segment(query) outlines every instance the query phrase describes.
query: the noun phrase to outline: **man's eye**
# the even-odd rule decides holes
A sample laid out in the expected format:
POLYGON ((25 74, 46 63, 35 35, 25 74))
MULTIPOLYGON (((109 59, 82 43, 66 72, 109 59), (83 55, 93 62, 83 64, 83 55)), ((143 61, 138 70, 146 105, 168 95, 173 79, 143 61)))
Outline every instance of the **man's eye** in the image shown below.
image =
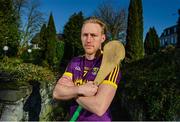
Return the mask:
POLYGON ((88 34, 83 34, 83 36, 88 36, 88 34))
POLYGON ((96 37, 98 35, 92 34, 91 35, 92 37, 96 37))

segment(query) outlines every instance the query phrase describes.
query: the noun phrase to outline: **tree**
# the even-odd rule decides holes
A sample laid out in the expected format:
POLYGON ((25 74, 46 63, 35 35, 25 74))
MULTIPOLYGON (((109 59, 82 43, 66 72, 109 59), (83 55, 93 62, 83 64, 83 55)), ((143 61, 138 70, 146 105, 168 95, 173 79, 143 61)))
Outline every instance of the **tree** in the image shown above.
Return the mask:
POLYGON ((47 47, 47 43, 46 34, 46 24, 43 24, 43 25, 40 31, 39 36, 40 38, 37 43, 40 49, 45 51, 44 52, 44 54, 47 47))
POLYGON ((96 17, 101 19, 107 26, 107 35, 109 40, 118 39, 119 33, 125 31, 126 29, 126 23, 127 19, 125 10, 123 9, 116 9, 118 10, 113 9, 112 5, 108 3, 104 3, 102 4, 101 4, 95 12, 96 13, 94 13, 96 17))
POLYGON ((40 32, 36 33, 36 34, 31 41, 31 43, 37 45, 38 47, 36 48, 38 48, 42 51, 43 55, 42 58, 43 56, 45 60, 45 54, 47 50, 47 44, 46 29, 47 29, 46 24, 43 24, 41 28, 40 32))
POLYGON ((40 32, 35 35, 32 40, 31 43, 38 45, 38 50, 34 50, 33 53, 33 59, 34 57, 33 63, 36 64, 45 66, 49 66, 54 70, 59 70, 62 57, 64 53, 64 42, 57 37, 56 32, 54 21, 52 13, 51 12, 49 19, 48 25, 46 28, 46 24, 42 24, 44 25, 42 26, 40 32))
POLYGON ((47 42, 46 58, 46 59, 50 65, 51 66, 53 67, 56 63, 58 59, 56 57, 56 41, 57 43, 56 34, 56 30, 53 17, 52 13, 51 12, 49 19, 46 31, 46 35, 45 35, 47 42))
MULTIPOLYGON (((18 53, 20 56, 21 54, 22 53, 24 48, 28 46, 29 41, 33 38, 36 33, 39 32, 39 31, 41 27, 44 22, 43 15, 43 13, 39 11, 39 5, 40 7, 39 1, 35 0, 28 1, 28 6, 25 6, 24 9, 23 18, 20 19, 24 19, 22 23, 22 25, 20 29, 21 35, 20 45, 18 53)), ((19 6, 21 5, 23 4, 19 4, 19 6)), ((18 8, 17 11, 19 10, 18 8)), ((15 0, 17 1, 19 0, 15 0)))
POLYGON ((179 48, 180 48, 180 8, 178 11, 179 16, 177 24, 177 43, 176 47, 179 48))
POLYGON ((57 41, 56 46, 56 57, 58 61, 56 63, 56 70, 60 70, 59 71, 63 69, 60 67, 61 61, 63 57, 64 53, 64 42, 62 40, 58 40, 60 41, 57 41))
POLYGON ((21 25, 21 20, 22 22, 21 17, 23 13, 25 8, 27 8, 29 0, 12 0, 13 2, 14 11, 16 12, 16 18, 18 22, 18 29, 20 29, 21 25))
POLYGON ((64 56, 66 56, 62 59, 69 60, 73 57, 79 55, 83 53, 83 48, 81 42, 81 28, 83 23, 84 17, 83 19, 83 14, 84 13, 80 12, 77 14, 75 13, 72 15, 67 23, 64 28, 64 36, 65 48, 65 52, 64 56))
POLYGON ((17 52, 17 48, 19 44, 18 42, 19 38, 18 29, 18 24, 16 18, 16 14, 14 10, 12 1, 10 0, 1 0, 0 3, 1 7, 0 8, 0 56, 3 56, 3 48, 5 45, 9 47, 7 53, 5 53, 9 56, 15 56, 17 52))
POLYGON ((145 53, 149 55, 149 54, 153 54, 153 53, 158 51, 160 47, 160 41, 156 32, 155 28, 153 27, 151 28, 150 28, 146 35, 145 42, 144 43, 145 53))
POLYGON ((143 14, 142 5, 142 1, 140 0, 130 0, 130 3, 128 11, 129 11, 128 16, 128 20, 126 42, 126 47, 125 45, 126 51, 126 61, 135 61, 143 58, 144 56, 143 38, 143 17, 142 12, 143 14))
POLYGON ((33 54, 34 59, 34 63, 37 64, 41 65, 43 62, 44 61, 46 60, 47 44, 46 31, 46 24, 42 24, 44 25, 42 26, 40 32, 35 35, 31 41, 31 43, 38 46, 38 48, 34 50, 34 56, 33 54))
POLYGON ((19 16, 21 16, 23 8, 28 6, 28 1, 30 0, 12 0, 13 2, 15 11, 17 12, 19 16))

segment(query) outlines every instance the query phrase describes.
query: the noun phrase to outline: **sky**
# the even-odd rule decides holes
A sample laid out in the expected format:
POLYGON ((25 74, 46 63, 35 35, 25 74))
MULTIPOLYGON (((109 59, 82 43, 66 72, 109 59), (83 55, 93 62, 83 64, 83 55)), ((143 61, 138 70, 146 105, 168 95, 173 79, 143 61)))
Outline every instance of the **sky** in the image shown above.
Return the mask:
MULTIPOLYGON (((54 19, 57 33, 61 32, 62 33, 63 32, 63 28, 68 21, 69 17, 75 13, 82 11, 84 16, 87 17, 93 15, 94 11, 101 5, 105 2, 111 3, 113 7, 117 9, 126 9, 128 12, 129 2, 131 0, 40 0, 41 6, 40 5, 40 10, 45 13, 45 19, 48 20, 50 12, 54 13, 53 14, 54 19)), ((173 25, 177 24, 178 16, 178 9, 180 9, 180 0, 142 0, 143 6, 143 11, 144 31, 144 37, 148 31, 150 27, 155 27, 156 30, 158 35, 160 36, 164 29, 173 25)))

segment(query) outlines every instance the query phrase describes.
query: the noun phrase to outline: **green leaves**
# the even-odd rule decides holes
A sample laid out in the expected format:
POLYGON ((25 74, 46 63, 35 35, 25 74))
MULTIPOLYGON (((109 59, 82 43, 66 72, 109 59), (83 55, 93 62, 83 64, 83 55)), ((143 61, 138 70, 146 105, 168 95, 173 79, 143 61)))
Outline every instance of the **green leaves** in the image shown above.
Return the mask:
POLYGON ((129 10, 128 15, 128 22, 126 42, 126 60, 127 58, 130 62, 138 60, 143 58, 144 57, 144 53, 143 38, 143 20, 142 0, 130 0, 129 10))
POLYGON ((180 91, 180 84, 179 86, 180 78, 179 76, 180 72, 180 50, 170 50, 172 51, 160 53, 162 52, 160 52, 155 55, 151 55, 143 59, 129 64, 125 64, 122 68, 123 75, 123 79, 127 82, 124 88, 125 95, 124 93, 122 100, 125 100, 128 106, 126 106, 129 111, 129 113, 133 113, 131 115, 134 121, 135 120, 170 120, 176 120, 179 115, 178 116, 178 112, 180 109, 180 95, 179 97, 180 91), (133 112, 138 111, 139 110, 143 111, 138 113, 138 115, 133 112), (142 118, 137 118, 141 115, 142 114, 142 118))
POLYGON ((65 45, 65 56, 64 58, 69 60, 70 59, 75 56, 77 56, 81 54, 82 54, 83 50, 83 48, 81 42, 81 29, 83 22, 84 19, 83 16, 82 12, 78 12, 80 13, 75 13, 72 15, 67 23, 64 28, 64 35, 65 41, 64 39, 65 45))
POLYGON ((1 88, 6 88, 8 84, 8 88, 13 89, 17 89, 21 86, 26 85, 28 85, 28 81, 32 80, 36 80, 42 83, 42 84, 46 82, 46 83, 51 82, 52 84, 55 80, 54 74, 48 68, 44 68, 36 65, 25 63, 21 63, 23 62, 17 59, 8 59, 8 60, 0 62, 0 71, 6 72, 10 74, 12 80, 16 82, 12 82, 6 83, 7 84, 1 82, 0 87, 1 88), (11 87, 14 86, 16 87, 11 87))
POLYGON ((159 52, 160 46, 160 41, 158 36, 154 27, 152 27, 152 29, 151 27, 146 35, 145 42, 144 43, 145 53, 148 54, 152 54, 157 52, 158 50, 159 52))
POLYGON ((177 42, 176 47, 179 48, 180 48, 180 9, 178 9, 178 13, 179 15, 177 25, 177 42))
POLYGON ((8 51, 5 53, 9 56, 15 56, 17 52, 18 48, 17 50, 19 43, 18 44, 19 37, 18 28, 18 24, 17 20, 16 13, 13 8, 12 1, 10 0, 1 0, 0 3, 2 5, 0 9, 0 56, 3 56, 4 54, 3 48, 5 45, 9 47, 8 51))

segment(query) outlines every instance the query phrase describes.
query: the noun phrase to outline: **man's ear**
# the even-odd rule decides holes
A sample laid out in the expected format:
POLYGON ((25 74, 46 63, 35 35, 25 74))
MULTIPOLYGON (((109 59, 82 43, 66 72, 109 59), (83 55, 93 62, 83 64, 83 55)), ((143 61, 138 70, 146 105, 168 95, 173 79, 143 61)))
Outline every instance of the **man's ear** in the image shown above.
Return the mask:
POLYGON ((103 34, 102 37, 101 43, 103 43, 104 42, 106 38, 105 34, 103 34))

